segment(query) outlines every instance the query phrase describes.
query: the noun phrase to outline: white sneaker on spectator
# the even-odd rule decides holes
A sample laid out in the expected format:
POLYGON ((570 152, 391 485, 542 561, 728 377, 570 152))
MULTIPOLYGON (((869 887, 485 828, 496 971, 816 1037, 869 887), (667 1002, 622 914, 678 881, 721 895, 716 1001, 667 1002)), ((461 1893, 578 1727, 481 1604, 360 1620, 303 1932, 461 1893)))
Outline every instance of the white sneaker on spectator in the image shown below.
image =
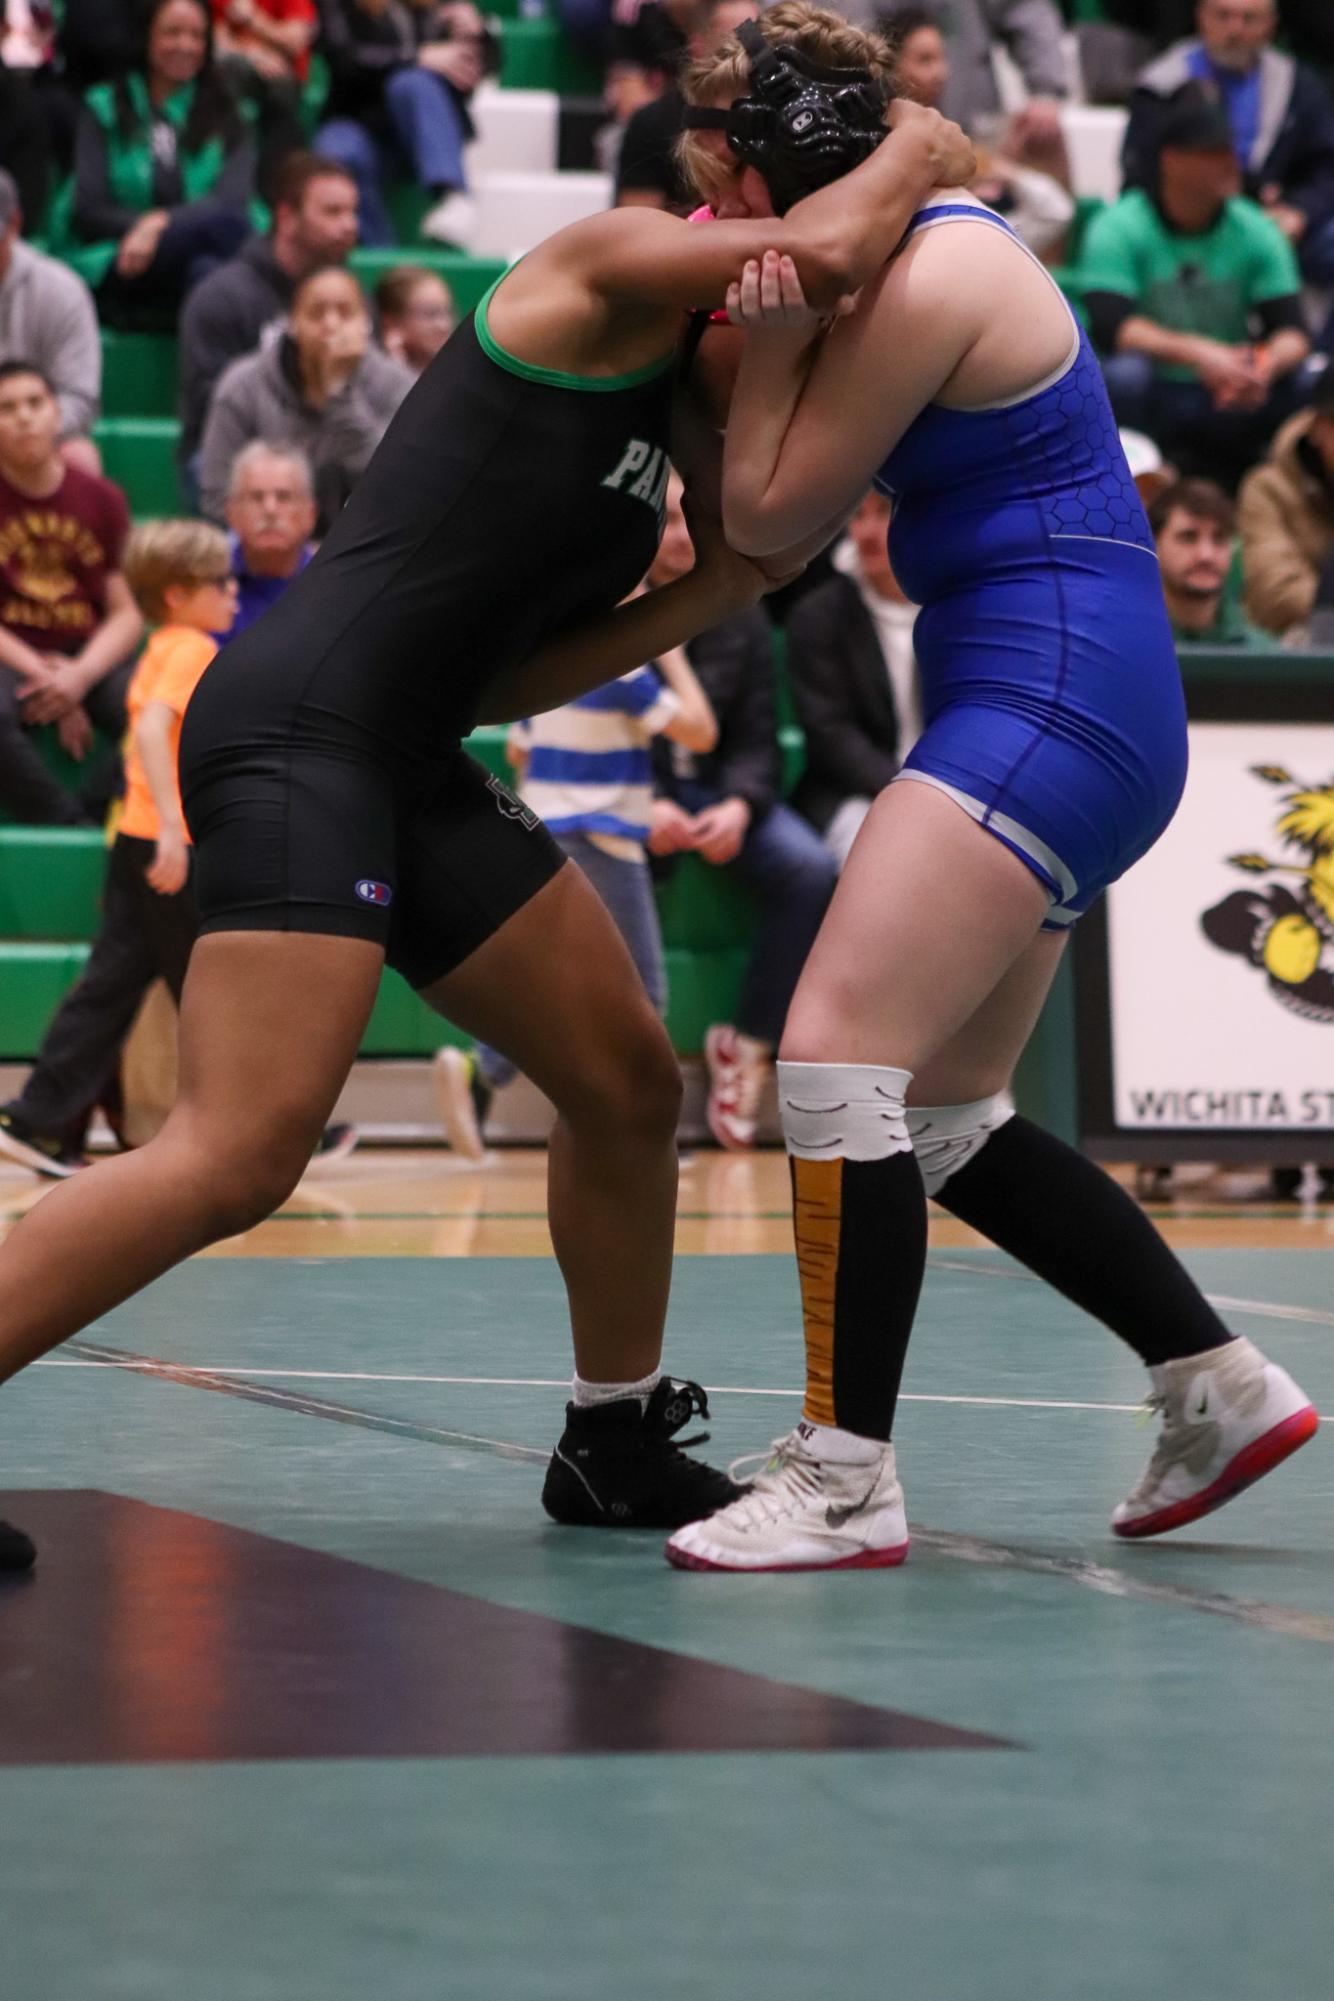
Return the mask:
POLYGON ((433 1075, 442 1125, 450 1148, 463 1157, 480 1162, 485 1156, 483 1122, 488 1094, 479 1081, 475 1054, 449 1045, 439 1049, 433 1059, 433 1075))
MULTIPOLYGON (((675 1568, 711 1571, 781 1571, 894 1567, 906 1560, 909 1544, 903 1493, 897 1478, 894 1447, 803 1422, 788 1436, 774 1442, 770 1455, 752 1455, 766 1461, 746 1493, 711 1516, 679 1529, 667 1541, 665 1553, 675 1568)), ((735 1481, 745 1477, 740 1459, 728 1470, 735 1481)))
POLYGON ((469 250, 476 236, 480 220, 476 203, 468 194, 455 190, 446 193, 422 218, 419 224, 419 235, 426 239, 465 250, 469 250))
POLYGON ((1139 1483, 1113 1513, 1111 1527, 1122 1538, 1143 1538, 1178 1528, 1219 1507, 1271 1471, 1312 1437, 1320 1424, 1316 1410, 1292 1378, 1246 1339, 1237 1339, 1215 1349, 1151 1367, 1154 1390, 1147 1403, 1162 1416, 1161 1438, 1139 1483))
POLYGON ((740 1033, 732 1025, 718 1024, 706 1031, 705 1056, 710 1082, 706 1121, 719 1146, 730 1149, 748 1148, 754 1145, 760 1097, 773 1060, 769 1045, 740 1033))

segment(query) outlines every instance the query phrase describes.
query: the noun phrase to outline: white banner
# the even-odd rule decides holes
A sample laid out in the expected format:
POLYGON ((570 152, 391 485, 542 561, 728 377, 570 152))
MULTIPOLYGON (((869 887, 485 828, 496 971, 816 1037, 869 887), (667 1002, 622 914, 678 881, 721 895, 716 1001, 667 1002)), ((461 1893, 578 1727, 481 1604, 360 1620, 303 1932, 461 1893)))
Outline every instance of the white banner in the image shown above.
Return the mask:
POLYGON ((1173 823, 1151 853, 1109 892, 1107 901, 1114 1112, 1118 1127, 1253 1130, 1334 1128, 1334 725, 1195 722, 1190 726, 1191 766, 1185 796, 1173 823))

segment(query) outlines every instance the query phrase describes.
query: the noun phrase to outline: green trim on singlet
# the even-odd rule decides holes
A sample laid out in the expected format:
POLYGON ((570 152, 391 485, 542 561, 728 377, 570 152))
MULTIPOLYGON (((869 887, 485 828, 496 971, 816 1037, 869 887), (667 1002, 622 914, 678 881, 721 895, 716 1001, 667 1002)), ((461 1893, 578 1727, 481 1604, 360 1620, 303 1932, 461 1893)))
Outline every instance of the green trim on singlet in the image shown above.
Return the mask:
POLYGON ((632 389, 653 380, 671 368, 675 360, 675 351, 647 366, 625 374, 605 377, 589 377, 551 369, 527 362, 511 354, 496 341, 489 328, 487 316, 490 300, 508 273, 504 273, 489 288, 475 310, 474 325, 480 346, 492 362, 517 376, 543 385, 590 392, 612 392, 632 389))

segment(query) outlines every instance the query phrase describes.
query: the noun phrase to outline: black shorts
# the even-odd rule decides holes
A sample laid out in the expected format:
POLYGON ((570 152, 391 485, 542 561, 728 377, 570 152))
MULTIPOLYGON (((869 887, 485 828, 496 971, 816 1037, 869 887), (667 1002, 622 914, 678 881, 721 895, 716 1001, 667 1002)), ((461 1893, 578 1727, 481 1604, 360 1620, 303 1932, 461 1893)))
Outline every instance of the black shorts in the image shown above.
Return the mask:
POLYGON ((363 938, 384 948, 388 962, 415 988, 427 987, 462 963, 557 874, 566 859, 541 821, 455 744, 417 762, 373 760, 362 745, 296 730, 279 743, 262 731, 249 743, 219 741, 217 704, 192 705, 183 731, 181 768, 183 801, 197 856, 194 885, 201 931, 274 930, 363 938))

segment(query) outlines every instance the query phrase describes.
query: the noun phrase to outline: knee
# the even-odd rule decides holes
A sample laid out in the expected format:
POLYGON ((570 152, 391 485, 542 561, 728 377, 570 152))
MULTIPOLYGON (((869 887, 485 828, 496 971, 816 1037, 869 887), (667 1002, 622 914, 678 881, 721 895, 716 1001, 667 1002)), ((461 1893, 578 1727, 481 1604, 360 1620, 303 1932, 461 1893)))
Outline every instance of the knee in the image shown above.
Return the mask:
POLYGON ((853 1052, 863 1044, 868 995, 855 979, 810 978, 808 974, 801 980, 789 1008, 778 1053, 781 1062, 830 1063, 857 1061, 853 1052))
POLYGON ((449 93, 437 76, 423 67, 405 67, 394 72, 385 85, 385 101, 391 106, 409 106, 436 105, 449 99, 449 93))
POLYGON ((251 1129, 218 1141, 199 1134, 187 1137, 181 1171, 195 1179, 199 1188, 201 1242, 208 1243, 247 1232, 268 1218, 292 1193, 310 1159, 311 1145, 306 1129, 274 1127, 260 1133, 251 1129))
POLYGON ((569 1126, 608 1137, 632 1137, 641 1141, 659 1141, 674 1136, 679 1120, 683 1088, 681 1071, 664 1028, 656 1018, 646 1013, 640 1026, 600 1049, 557 1099, 558 1109, 569 1126))

